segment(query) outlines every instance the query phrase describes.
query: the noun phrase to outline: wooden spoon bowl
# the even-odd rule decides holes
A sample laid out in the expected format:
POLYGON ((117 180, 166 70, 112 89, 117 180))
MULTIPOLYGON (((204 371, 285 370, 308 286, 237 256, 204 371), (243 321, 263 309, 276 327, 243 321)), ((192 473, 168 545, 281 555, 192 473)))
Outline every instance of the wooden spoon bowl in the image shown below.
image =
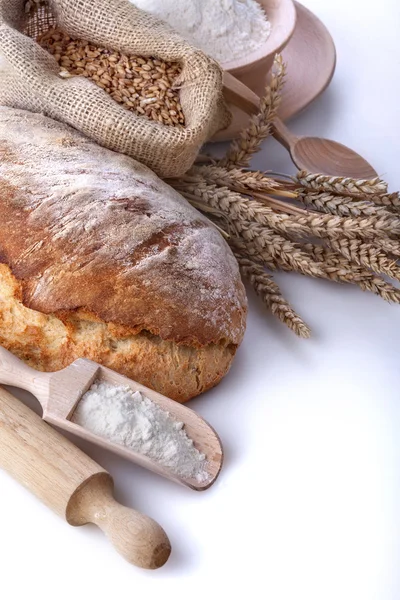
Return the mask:
POLYGON ((375 178, 378 174, 373 167, 361 156, 353 150, 342 144, 333 140, 315 137, 298 137, 292 134, 288 128, 279 119, 274 122, 274 137, 289 150, 292 159, 297 168, 306 170, 312 173, 320 173, 333 176, 348 177, 355 179, 362 179, 366 180, 375 178))
MULTIPOLYGON (((275 118, 273 125, 273 135, 289 152, 293 161, 297 168, 313 173, 319 173, 334 176, 341 176, 368 180, 376 177, 377 173, 365 159, 353 150, 335 141, 314 137, 298 137, 294 135, 290 131, 279 118, 275 118)), ((233 104, 250 115, 257 113, 259 109, 260 99, 255 93, 230 73, 224 72, 224 95, 227 101, 233 104)))

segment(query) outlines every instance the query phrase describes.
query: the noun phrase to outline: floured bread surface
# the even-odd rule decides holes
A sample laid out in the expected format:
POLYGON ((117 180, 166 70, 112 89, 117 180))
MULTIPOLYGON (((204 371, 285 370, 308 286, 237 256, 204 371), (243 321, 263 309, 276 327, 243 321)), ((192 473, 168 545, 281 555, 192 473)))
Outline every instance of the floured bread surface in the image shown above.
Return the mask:
POLYGON ((246 300, 236 261, 216 229, 178 194, 145 167, 130 158, 100 147, 66 126, 41 115, 0 107, 0 256, 1 268, 0 313, 0 343, 43 370, 55 370, 82 356, 101 362, 167 395, 183 400, 215 384, 227 370, 245 330, 246 300))

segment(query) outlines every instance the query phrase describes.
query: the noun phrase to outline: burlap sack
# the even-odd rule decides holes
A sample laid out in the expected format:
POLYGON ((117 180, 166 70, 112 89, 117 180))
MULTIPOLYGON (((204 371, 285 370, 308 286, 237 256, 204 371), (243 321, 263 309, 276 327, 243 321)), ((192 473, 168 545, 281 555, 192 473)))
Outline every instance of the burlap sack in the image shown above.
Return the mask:
POLYGON ((228 125, 230 116, 222 97, 222 73, 217 63, 189 44, 162 21, 136 8, 126 0, 51 0, 47 3, 35 0, 0 0, 0 53, 6 58, 6 66, 0 69, 0 104, 42 113, 72 126, 105 147, 131 156, 144 163, 162 177, 177 177, 190 168, 202 144, 220 129, 228 125), (180 98, 186 122, 185 128, 160 124, 129 111, 114 101, 106 92, 84 77, 64 79, 59 76, 60 68, 55 59, 34 41, 35 35, 49 29, 54 23, 72 37, 86 40, 130 55, 154 56, 166 61, 179 62, 182 66, 180 98))

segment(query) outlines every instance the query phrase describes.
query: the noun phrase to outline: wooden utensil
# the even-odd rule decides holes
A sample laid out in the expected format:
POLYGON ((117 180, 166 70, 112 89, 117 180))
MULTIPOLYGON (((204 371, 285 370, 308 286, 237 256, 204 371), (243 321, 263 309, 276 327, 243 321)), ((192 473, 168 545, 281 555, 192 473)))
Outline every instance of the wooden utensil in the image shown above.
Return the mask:
POLYGON ((168 559, 171 549, 169 541, 163 529, 154 521, 141 513, 118 504, 113 497, 113 480, 108 473, 58 432, 45 423, 31 410, 0 386, 0 467, 21 483, 51 509, 73 526, 78 526, 93 523, 103 530, 118 552, 132 564, 149 569, 161 567, 168 559))
MULTIPOLYGON (((300 169, 304 169, 312 173, 320 173, 335 176, 351 177, 357 179, 370 179, 376 177, 377 173, 368 162, 353 150, 335 141, 316 137, 298 137, 292 134, 279 118, 275 118, 273 128, 273 135, 282 145, 288 149, 295 165, 300 169)), ((249 114, 254 114, 258 112, 261 99, 249 88, 225 70, 224 75, 224 93, 226 100, 249 114)))
POLYGON ((0 346, 0 383, 15 386, 27 390, 37 397, 42 407, 44 420, 123 457, 167 478, 199 491, 209 488, 217 477, 222 466, 223 454, 220 439, 212 427, 194 411, 136 382, 90 360, 78 359, 65 369, 52 373, 39 372, 31 368, 5 349, 0 346), (94 434, 71 420, 74 411, 83 394, 87 391, 95 380, 130 387, 134 392, 138 391, 169 413, 176 420, 184 423, 186 433, 194 442, 197 449, 207 457, 207 470, 209 477, 206 481, 199 482, 194 478, 179 477, 166 468, 142 454, 140 454, 125 446, 117 444, 94 434))
POLYGON ((228 61, 224 61, 223 68, 231 72, 236 77, 240 79, 250 77, 257 79, 272 67, 275 55, 279 52, 286 46, 294 32, 296 24, 296 9, 293 0, 257 0, 264 10, 268 18, 271 28, 270 34, 267 39, 256 49, 242 57, 228 61))

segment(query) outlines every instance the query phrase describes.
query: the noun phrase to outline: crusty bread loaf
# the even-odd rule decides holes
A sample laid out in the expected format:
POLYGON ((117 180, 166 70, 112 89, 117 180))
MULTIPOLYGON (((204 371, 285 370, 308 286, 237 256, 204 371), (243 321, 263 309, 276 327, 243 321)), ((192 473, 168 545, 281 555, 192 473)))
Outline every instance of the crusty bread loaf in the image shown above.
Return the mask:
POLYGON ((91 358, 182 402, 216 384, 227 371, 245 331, 246 299, 235 259, 216 229, 178 194, 146 168, 132 159, 100 147, 66 126, 41 115, 0 107, 0 307, 0 343, 37 368, 48 371, 62 368, 78 357, 91 358))

